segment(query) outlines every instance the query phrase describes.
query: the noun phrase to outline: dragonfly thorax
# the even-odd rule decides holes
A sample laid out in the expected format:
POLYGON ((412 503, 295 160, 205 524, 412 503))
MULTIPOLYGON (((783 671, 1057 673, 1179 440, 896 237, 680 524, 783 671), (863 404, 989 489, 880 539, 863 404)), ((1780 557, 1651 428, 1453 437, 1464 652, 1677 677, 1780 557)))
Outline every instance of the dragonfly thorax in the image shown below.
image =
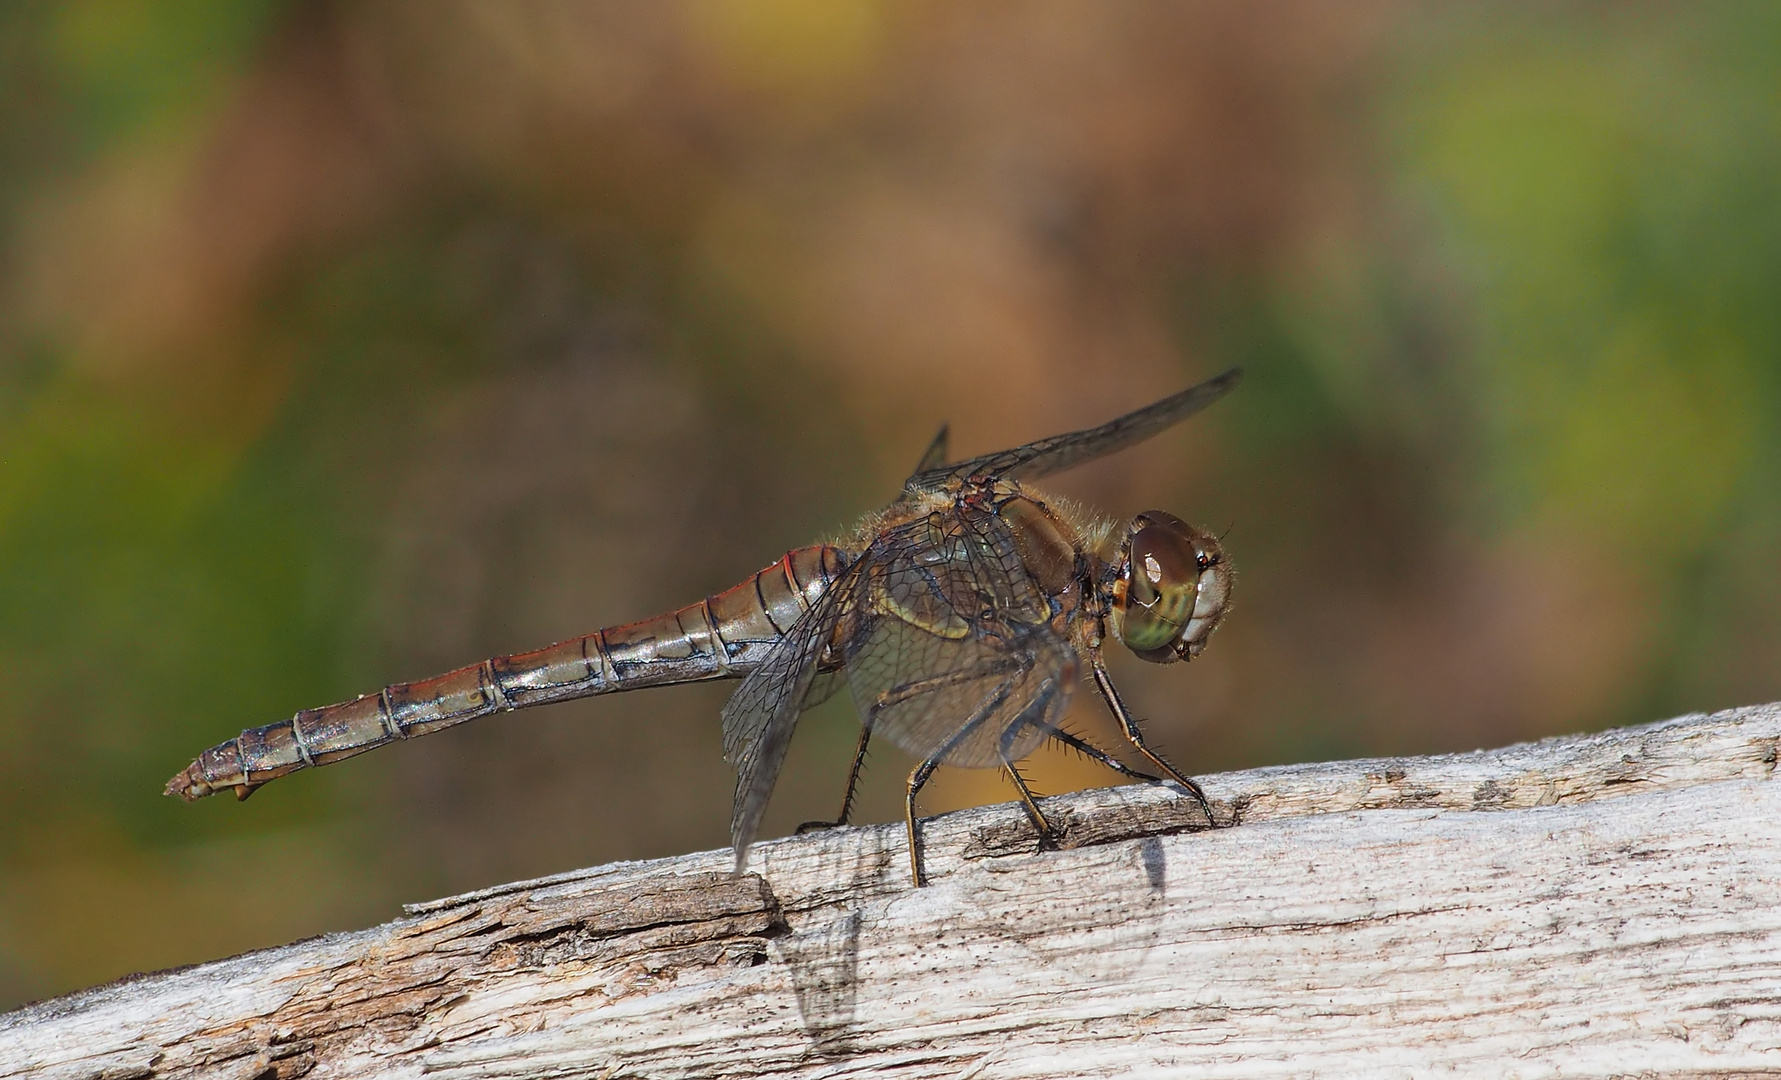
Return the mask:
POLYGON ((1142 659, 1162 663, 1198 657, 1226 610, 1233 575, 1216 538, 1163 511, 1147 511, 1137 516, 1129 526, 1111 596, 1110 619, 1112 634, 1142 659))

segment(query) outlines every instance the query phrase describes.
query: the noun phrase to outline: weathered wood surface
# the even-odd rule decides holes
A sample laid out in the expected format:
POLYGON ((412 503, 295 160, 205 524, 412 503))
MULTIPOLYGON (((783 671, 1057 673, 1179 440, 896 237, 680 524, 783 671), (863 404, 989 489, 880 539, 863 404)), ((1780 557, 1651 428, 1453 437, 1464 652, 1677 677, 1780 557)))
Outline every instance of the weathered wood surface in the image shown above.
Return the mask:
POLYGON ((934 819, 927 828, 930 888, 909 888, 901 825, 842 830, 759 845, 745 877, 731 877, 727 851, 615 865, 414 906, 396 922, 86 991, 0 1017, 0 1077, 611 1077, 896 1075, 953 1078, 1121 1076, 1150 1072, 1213 1077, 1460 1075, 1530 1077, 1781 1075, 1781 787, 1771 782, 1781 738, 1781 706, 1766 706, 1472 754, 1272 768, 1206 778, 1217 811, 1242 827, 1195 832, 1194 813, 1166 790, 1133 786, 1048 799, 1047 810, 1068 827, 1065 850, 1039 852, 1017 806, 986 807, 934 819))

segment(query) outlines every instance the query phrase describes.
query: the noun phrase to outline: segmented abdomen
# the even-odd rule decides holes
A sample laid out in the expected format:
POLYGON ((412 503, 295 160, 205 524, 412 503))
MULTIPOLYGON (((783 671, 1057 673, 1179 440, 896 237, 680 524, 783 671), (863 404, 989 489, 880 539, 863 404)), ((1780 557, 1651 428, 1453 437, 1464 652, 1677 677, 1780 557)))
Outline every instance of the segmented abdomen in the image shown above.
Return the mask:
POLYGON ((536 651, 489 659, 427 680, 392 685, 349 702, 303 711, 284 721, 249 730, 206 751, 167 783, 166 793, 191 801, 230 787, 242 799, 263 783, 303 768, 335 762, 395 740, 427 734, 495 712, 635 688, 745 675, 756 667, 802 613, 824 593, 841 571, 841 557, 834 547, 819 545, 796 550, 733 588, 673 612, 562 642, 536 651))

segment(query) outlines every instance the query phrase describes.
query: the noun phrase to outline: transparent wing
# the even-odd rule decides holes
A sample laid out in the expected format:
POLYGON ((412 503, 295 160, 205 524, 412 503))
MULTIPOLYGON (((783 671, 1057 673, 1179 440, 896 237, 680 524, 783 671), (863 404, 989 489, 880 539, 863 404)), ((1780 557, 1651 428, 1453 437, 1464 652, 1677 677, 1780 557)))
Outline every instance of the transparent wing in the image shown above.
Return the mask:
POLYGON ((917 475, 939 468, 944 465, 948 456, 949 425, 943 423, 938 432, 925 451, 912 474, 917 475))
POLYGON ((1241 377, 1241 369, 1232 369, 1219 376, 1095 428, 1050 437, 1016 448, 918 472, 906 485, 911 490, 936 490, 950 480, 976 476, 1018 479, 1034 479, 1072 468, 1148 439, 1208 406, 1236 386, 1241 377))
POLYGON ((1024 758, 1055 731, 1078 675, 1075 651, 1042 626, 1009 641, 943 639, 893 617, 881 620, 859 661, 849 667, 849 685, 864 723, 918 758, 964 767, 992 767, 1024 758))
POLYGON ((802 708, 805 712, 815 708, 828 700, 845 685, 844 674, 838 670, 819 670, 805 695, 802 708))
POLYGON ((959 511, 937 514, 881 535, 863 561, 846 637, 844 661, 848 684, 862 720, 871 730, 921 758, 970 767, 993 766, 1025 756, 1043 739, 1066 703, 1076 675, 1075 651, 1052 629, 1050 605, 1025 570, 1006 525, 992 513, 959 511))
POLYGON ((916 484, 917 477, 942 469, 948 459, 949 425, 943 423, 936 435, 924 451, 916 466, 905 483, 897 501, 906 501, 912 493, 922 490, 916 484))
POLYGON ((833 679, 818 677, 820 658, 848 604, 857 569, 857 564, 832 585, 790 629, 768 659, 745 679, 721 712, 726 756, 738 772, 732 815, 732 841, 739 871, 756 834, 802 710, 833 689, 833 679))

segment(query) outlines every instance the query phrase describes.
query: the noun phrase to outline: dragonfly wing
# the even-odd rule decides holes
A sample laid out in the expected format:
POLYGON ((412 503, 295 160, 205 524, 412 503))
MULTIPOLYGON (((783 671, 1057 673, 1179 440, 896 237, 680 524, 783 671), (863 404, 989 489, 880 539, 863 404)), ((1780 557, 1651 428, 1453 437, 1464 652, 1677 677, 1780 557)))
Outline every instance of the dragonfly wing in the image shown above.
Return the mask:
POLYGON ((982 475, 1015 479, 1035 479, 1071 468, 1146 440, 1203 409, 1235 387, 1242 376, 1236 368, 1162 400, 1097 427, 1050 437, 1016 448, 922 471, 908 480, 909 490, 936 490, 950 480, 982 475))
POLYGON ((824 696, 832 689, 833 679, 818 676, 820 659, 846 606, 846 599, 855 575, 848 572, 797 620, 762 665, 747 676, 721 713, 726 757, 738 771, 732 818, 732 841, 740 871, 748 849, 757 835, 760 822, 784 761, 799 716, 815 696, 824 696))
POLYGON ((944 465, 948 456, 949 432, 949 425, 943 423, 937 434, 924 452, 912 475, 918 475, 939 468, 944 465))
POLYGON ((846 684, 843 672, 836 670, 829 671, 819 671, 812 681, 803 701, 803 710, 808 711, 824 703, 846 684))
POLYGON ((911 494, 921 490, 917 485, 917 479, 923 475, 941 469, 947 461, 949 440, 949 425, 943 423, 936 435, 925 450, 899 495, 898 501, 907 500, 911 494))
POLYGON ((1074 649, 1051 628, 1052 607, 1023 567, 1008 526, 992 513, 965 510, 934 514, 881 535, 863 560, 844 648, 848 684, 863 721, 875 735, 883 735, 916 756, 962 766, 991 766, 1022 757, 1047 736, 1044 728, 1062 709, 1077 674, 1074 649))
POLYGON ((849 685, 864 723, 908 752, 924 760, 965 767, 994 767, 1026 757, 1057 728, 1077 679, 1078 663, 1074 650, 1042 626, 1009 641, 945 639, 896 618, 882 620, 860 658, 849 667, 849 685))

